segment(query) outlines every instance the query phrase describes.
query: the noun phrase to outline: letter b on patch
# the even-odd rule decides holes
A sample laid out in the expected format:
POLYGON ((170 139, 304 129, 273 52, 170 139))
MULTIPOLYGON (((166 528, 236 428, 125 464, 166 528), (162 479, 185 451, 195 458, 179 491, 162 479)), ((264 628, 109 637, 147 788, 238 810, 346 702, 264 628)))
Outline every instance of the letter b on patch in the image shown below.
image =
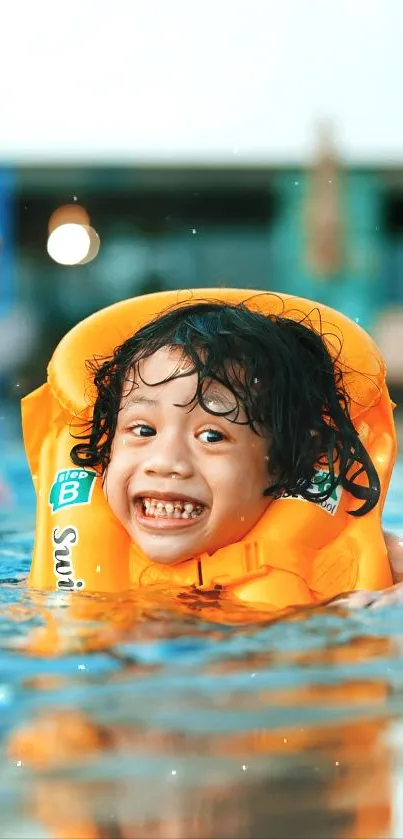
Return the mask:
POLYGON ((90 504, 92 492, 97 473, 82 469, 66 469, 58 472, 56 476, 50 492, 49 503, 53 513, 63 508, 77 505, 90 504))

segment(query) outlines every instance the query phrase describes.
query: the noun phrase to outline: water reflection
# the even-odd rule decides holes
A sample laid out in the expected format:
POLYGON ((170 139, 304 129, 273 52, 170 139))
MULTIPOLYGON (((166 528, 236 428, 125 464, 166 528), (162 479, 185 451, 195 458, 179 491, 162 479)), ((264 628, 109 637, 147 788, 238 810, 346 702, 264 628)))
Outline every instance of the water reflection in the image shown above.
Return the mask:
POLYGON ((270 624, 267 620, 230 628, 227 609, 214 608, 223 622, 210 623, 211 605, 183 613, 181 604, 155 597, 151 600, 76 596, 73 602, 47 595, 31 595, 22 587, 9 585, 2 588, 2 650, 0 654, 1 753, 0 774, 1 837, 12 837, 170 839, 333 839, 377 839, 400 836, 401 817, 396 786, 402 749, 395 728, 401 718, 400 698, 403 680, 400 610, 349 615, 335 609, 290 615, 286 620, 270 624))
MULTIPOLYGON (((391 823, 388 751, 382 744, 383 725, 378 722, 368 722, 317 731, 306 730, 285 753, 283 731, 272 735, 267 730, 256 731, 234 743, 229 736, 209 745, 199 739, 161 732, 149 732, 131 727, 118 730, 94 725, 90 720, 68 715, 52 715, 38 723, 36 736, 47 742, 44 748, 38 748, 38 739, 32 744, 31 765, 40 773, 29 793, 29 815, 45 825, 49 834, 56 837, 165 837, 204 839, 208 837, 264 837, 270 839, 341 837, 348 839, 389 836, 391 823), (99 768, 102 761, 109 765, 109 773, 122 767, 121 777, 108 779, 99 768), (127 768, 130 762, 149 765, 145 773, 127 768)), ((29 736, 17 745, 17 753, 29 753, 29 736)))

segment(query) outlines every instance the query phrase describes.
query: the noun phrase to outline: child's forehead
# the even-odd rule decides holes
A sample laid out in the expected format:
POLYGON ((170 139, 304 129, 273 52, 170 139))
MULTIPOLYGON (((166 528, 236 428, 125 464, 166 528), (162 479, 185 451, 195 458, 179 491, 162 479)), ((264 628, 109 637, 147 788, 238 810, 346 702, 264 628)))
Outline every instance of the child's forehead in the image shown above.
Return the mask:
MULTIPOLYGON (((123 384, 122 397, 125 402, 142 402, 146 399, 163 402, 178 399, 181 403, 194 400, 198 383, 198 374, 194 371, 194 363, 187 357, 182 348, 170 347, 164 347, 147 357, 139 360, 130 368, 123 384)), ((229 411, 238 407, 238 402, 234 394, 222 383, 218 381, 213 377, 203 380, 202 392, 204 406, 213 411, 229 411)))

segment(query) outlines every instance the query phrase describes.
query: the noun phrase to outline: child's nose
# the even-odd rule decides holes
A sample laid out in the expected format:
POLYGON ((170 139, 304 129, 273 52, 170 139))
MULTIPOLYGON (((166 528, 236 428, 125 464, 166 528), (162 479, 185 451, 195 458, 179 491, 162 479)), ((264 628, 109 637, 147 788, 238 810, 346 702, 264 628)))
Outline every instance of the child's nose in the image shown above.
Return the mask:
POLYGON ((144 470, 146 474, 150 474, 159 475, 163 477, 169 477, 174 476, 184 478, 189 477, 193 472, 193 468, 190 454, 182 438, 179 437, 174 440, 172 438, 166 441, 161 440, 159 445, 154 447, 145 465, 144 470))

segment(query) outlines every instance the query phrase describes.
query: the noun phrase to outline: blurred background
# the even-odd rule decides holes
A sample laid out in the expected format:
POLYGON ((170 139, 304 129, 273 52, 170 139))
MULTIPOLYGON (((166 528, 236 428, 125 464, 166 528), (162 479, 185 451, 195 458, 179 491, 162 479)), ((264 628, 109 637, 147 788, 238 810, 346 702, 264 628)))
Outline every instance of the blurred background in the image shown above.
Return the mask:
POLYGON ((93 311, 129 296, 164 289, 223 285, 278 290, 313 298, 342 310, 375 336, 387 359, 391 392, 398 402, 403 389, 403 121, 399 98, 403 12, 400 0, 218 0, 190 4, 184 0, 90 0, 59 5, 41 0, 30 6, 17 1, 3 12, 0 68, 0 391, 2 399, 13 402, 44 381, 51 352, 66 330, 93 311))

